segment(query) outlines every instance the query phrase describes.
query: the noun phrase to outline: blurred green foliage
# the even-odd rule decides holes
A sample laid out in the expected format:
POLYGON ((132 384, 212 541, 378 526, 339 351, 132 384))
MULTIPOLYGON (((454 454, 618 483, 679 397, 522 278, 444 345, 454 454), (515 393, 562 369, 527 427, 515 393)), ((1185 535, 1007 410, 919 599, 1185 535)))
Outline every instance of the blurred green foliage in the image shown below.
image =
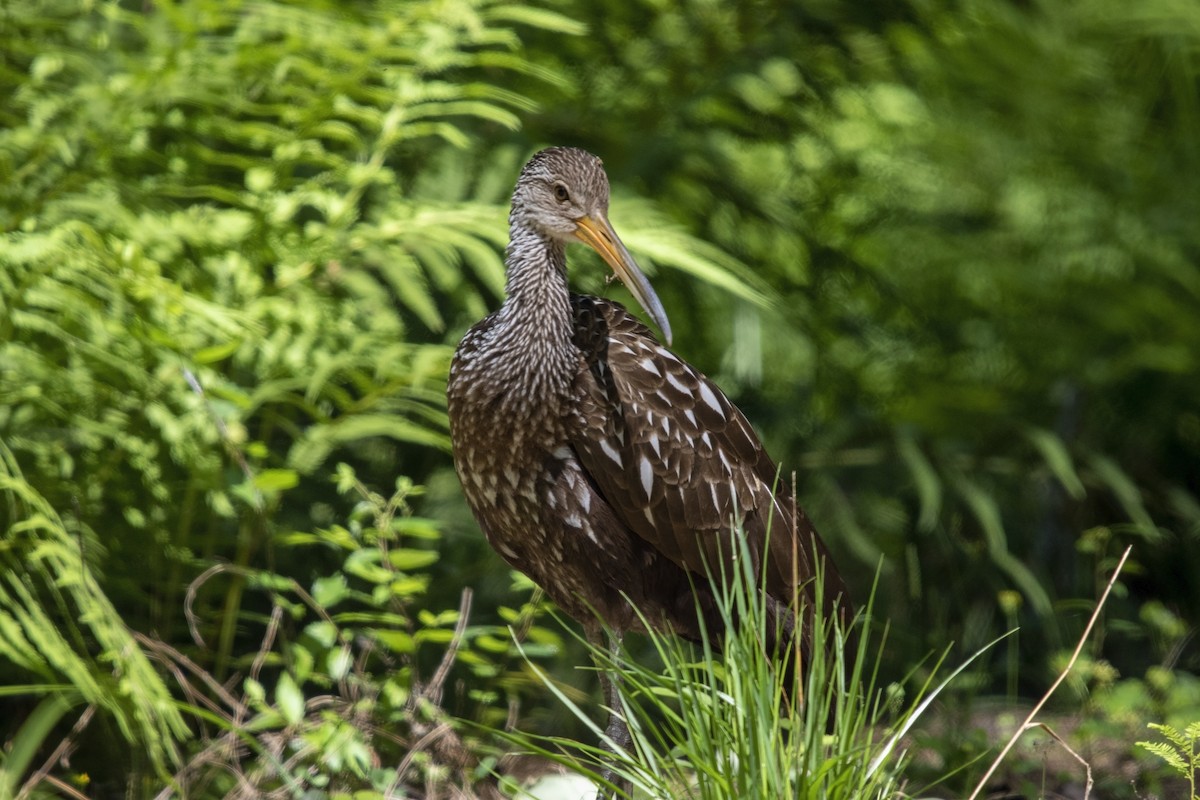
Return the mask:
MULTIPOLYGON (((562 0, 526 5, 487 0, 142 3, 20 0, 0 6, 0 444, 4 449, 0 685, 0 737, 9 742, 23 719, 42 725, 26 756, 70 727, 52 696, 101 708, 76 758, 102 782, 169 769, 181 723, 164 699, 172 684, 129 649, 131 631, 152 635, 215 676, 246 675, 276 602, 254 576, 281 575, 327 606, 381 565, 326 540, 344 521, 343 498, 326 476, 341 461, 368 487, 393 486, 399 474, 428 487, 414 511, 438 521, 437 560, 390 565, 418 580, 436 638, 464 586, 475 587, 478 647, 501 658, 509 644, 485 626, 517 619, 526 597, 478 535, 449 468, 443 393, 448 358, 460 333, 499 301, 507 197, 522 160, 541 144, 580 144, 602 155, 614 184, 613 221, 664 297, 681 353, 717 379, 757 425, 857 587, 884 565, 878 600, 893 622, 890 668, 898 672, 953 640, 970 653, 1017 621, 1019 649, 998 652, 966 684, 971 691, 1041 690, 1125 543, 1136 549, 1091 652, 1151 698, 1163 693, 1146 675, 1200 668, 1193 637, 1200 605, 1200 198, 1200 6, 1178 0, 1052 2, 900 0, 871 4, 636 0, 619 6, 562 0), (64 641, 30 639, 50 619, 64 641), (222 579, 192 583, 217 564, 222 579)), ((530 724, 559 725, 509 670, 463 655, 485 718, 521 697, 530 724)), ((589 255, 573 253, 578 288, 623 296, 589 255)), ((1186 723, 1186 701, 1141 722, 1186 723)), ((280 661, 267 672, 306 688, 280 661)), ((561 678, 578 683, 567 655, 561 678)))
POLYGON ((1200 92, 1196 9, 1172 1, 1130 5, 1097 0, 1072 5, 990 2, 881 4, 867 12, 852 4, 638 4, 585 11, 589 39, 542 41, 551 64, 584 63, 598 43, 610 57, 579 81, 576 96, 524 126, 536 138, 581 140, 604 154, 611 171, 648 193, 769 281, 781 300, 766 313, 703 292, 689 305, 689 289, 668 275, 658 281, 681 327, 680 348, 731 386, 797 479, 821 528, 868 566, 881 557, 907 617, 924 620, 931 645, 952 636, 978 647, 1000 624, 999 592, 1015 587, 1025 600, 1022 622, 1044 649, 1069 640, 1083 620, 1062 627, 1051 617, 1054 603, 1093 595, 1095 570, 1111 565, 1119 541, 1136 541, 1135 559, 1158 579, 1145 589, 1196 621, 1200 419, 1195 401, 1200 332, 1200 197, 1186 177, 1200 165, 1196 123, 1200 92))

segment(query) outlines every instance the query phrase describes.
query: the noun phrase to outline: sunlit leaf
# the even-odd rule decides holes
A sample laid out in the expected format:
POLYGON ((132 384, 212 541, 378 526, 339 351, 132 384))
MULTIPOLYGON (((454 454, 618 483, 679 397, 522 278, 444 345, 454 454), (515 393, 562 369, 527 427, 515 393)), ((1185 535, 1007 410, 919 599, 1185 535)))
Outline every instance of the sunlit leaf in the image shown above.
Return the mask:
POLYGON ((256 488, 262 491, 271 492, 283 491, 297 486, 299 482, 299 475, 294 470, 278 469, 271 469, 256 473, 253 478, 253 483, 256 488))
POLYGON ((898 450, 907 465, 917 490, 920 503, 920 515, 917 524, 922 531, 931 531, 935 526, 941 511, 942 501, 942 484, 931 464, 922 451, 913 437, 909 434, 901 434, 897 439, 898 450))
POLYGON ((276 706, 287 722, 292 725, 298 724, 304 718, 305 710, 305 701, 302 693, 289 672, 282 672, 276 684, 275 695, 276 706))
POLYGON ((418 550, 407 548, 397 548, 389 550, 387 555, 389 563, 398 570, 405 571, 414 571, 428 566, 436 562, 439 557, 439 552, 431 550, 418 550))
POLYGON ((1048 431, 1035 428, 1027 431, 1027 435, 1043 457, 1055 476, 1072 497, 1079 499, 1085 495, 1085 489, 1075 470, 1073 462, 1062 440, 1048 431))

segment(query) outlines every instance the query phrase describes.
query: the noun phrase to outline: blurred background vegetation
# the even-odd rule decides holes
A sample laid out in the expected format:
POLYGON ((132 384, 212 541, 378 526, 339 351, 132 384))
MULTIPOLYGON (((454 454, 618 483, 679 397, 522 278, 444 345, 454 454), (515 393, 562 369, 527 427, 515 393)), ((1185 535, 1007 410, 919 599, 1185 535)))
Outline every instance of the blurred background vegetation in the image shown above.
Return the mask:
MULTIPOLYGON (((450 353, 464 330, 500 302, 508 195, 524 158, 545 144, 581 145, 602 156, 614 184, 613 221, 662 294, 682 355, 716 379, 754 422, 798 489, 861 601, 879 569, 878 605, 892 625, 884 669, 898 681, 932 652, 970 653, 1013 626, 1020 634, 979 662, 920 746, 933 773, 964 764, 979 710, 998 697, 1009 708, 1043 691, 1064 662, 1122 548, 1134 555, 1062 706, 1079 720, 1076 745, 1131 749, 1147 723, 1200 719, 1200 283, 1200 6, 1186 0, 938 0, 743 2, 424 0, 361 2, 17 0, 0 8, 0 741, 7 744, 0 788, 154 796, 169 775, 192 795, 233 793, 241 778, 294 789, 301 774, 372 785, 443 779, 451 762, 465 786, 492 766, 466 756, 413 746, 452 715, 557 731, 568 723, 516 652, 505 626, 515 623, 529 653, 564 683, 587 689, 578 653, 478 535, 450 466, 443 393, 450 353), (464 587, 474 590, 469 616, 458 614, 464 587), (458 666, 439 669, 451 641, 458 666), (253 717, 261 736, 239 734, 253 717)), ((1109 796, 1165 790, 1146 759, 1107 773, 1109 796)), ((573 253, 575 287, 624 298, 594 258, 573 253)))

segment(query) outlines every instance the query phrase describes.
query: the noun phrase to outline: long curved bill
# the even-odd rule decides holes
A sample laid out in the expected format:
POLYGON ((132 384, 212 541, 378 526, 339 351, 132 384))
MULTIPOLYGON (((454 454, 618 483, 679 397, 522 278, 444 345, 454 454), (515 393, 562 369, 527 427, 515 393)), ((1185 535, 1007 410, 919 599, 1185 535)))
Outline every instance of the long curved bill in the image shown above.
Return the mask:
POLYGON ((662 331, 666 343, 670 346, 672 339, 671 328, 662 304, 651 285, 617 235, 606 217, 601 212, 585 216, 578 220, 574 238, 593 248, 605 261, 662 331))

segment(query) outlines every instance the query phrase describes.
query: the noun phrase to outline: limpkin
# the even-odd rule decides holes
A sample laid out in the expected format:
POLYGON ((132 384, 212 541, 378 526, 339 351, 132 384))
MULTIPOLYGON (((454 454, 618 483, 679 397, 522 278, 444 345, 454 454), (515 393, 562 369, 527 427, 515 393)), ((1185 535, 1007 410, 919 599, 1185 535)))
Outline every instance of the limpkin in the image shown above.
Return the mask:
MULTIPOLYGON (((454 463, 471 509, 491 545, 511 565, 531 577, 561 609, 581 622, 594 642, 600 638, 601 622, 616 635, 641 628, 640 619, 695 640, 702 624, 718 624, 713 616, 696 610, 714 608, 711 575, 727 547, 735 516, 751 556, 764 568, 768 609, 789 639, 798 625, 794 608, 798 599, 846 613, 845 589, 811 523, 799 507, 744 416, 709 379, 661 344, 651 331, 616 302, 569 292, 566 268, 566 245, 578 241, 596 249, 671 343, 670 327, 661 302, 608 221, 609 184, 600 159, 580 149, 556 147, 537 152, 521 171, 512 199, 505 299, 500 308, 469 330, 456 350, 447 387, 454 463), (824 598, 813 598, 814 559, 823 560, 824 598)), ((608 681, 611 739, 627 743, 613 683, 608 681)), ((766 642, 780 649, 791 642, 766 642)))

